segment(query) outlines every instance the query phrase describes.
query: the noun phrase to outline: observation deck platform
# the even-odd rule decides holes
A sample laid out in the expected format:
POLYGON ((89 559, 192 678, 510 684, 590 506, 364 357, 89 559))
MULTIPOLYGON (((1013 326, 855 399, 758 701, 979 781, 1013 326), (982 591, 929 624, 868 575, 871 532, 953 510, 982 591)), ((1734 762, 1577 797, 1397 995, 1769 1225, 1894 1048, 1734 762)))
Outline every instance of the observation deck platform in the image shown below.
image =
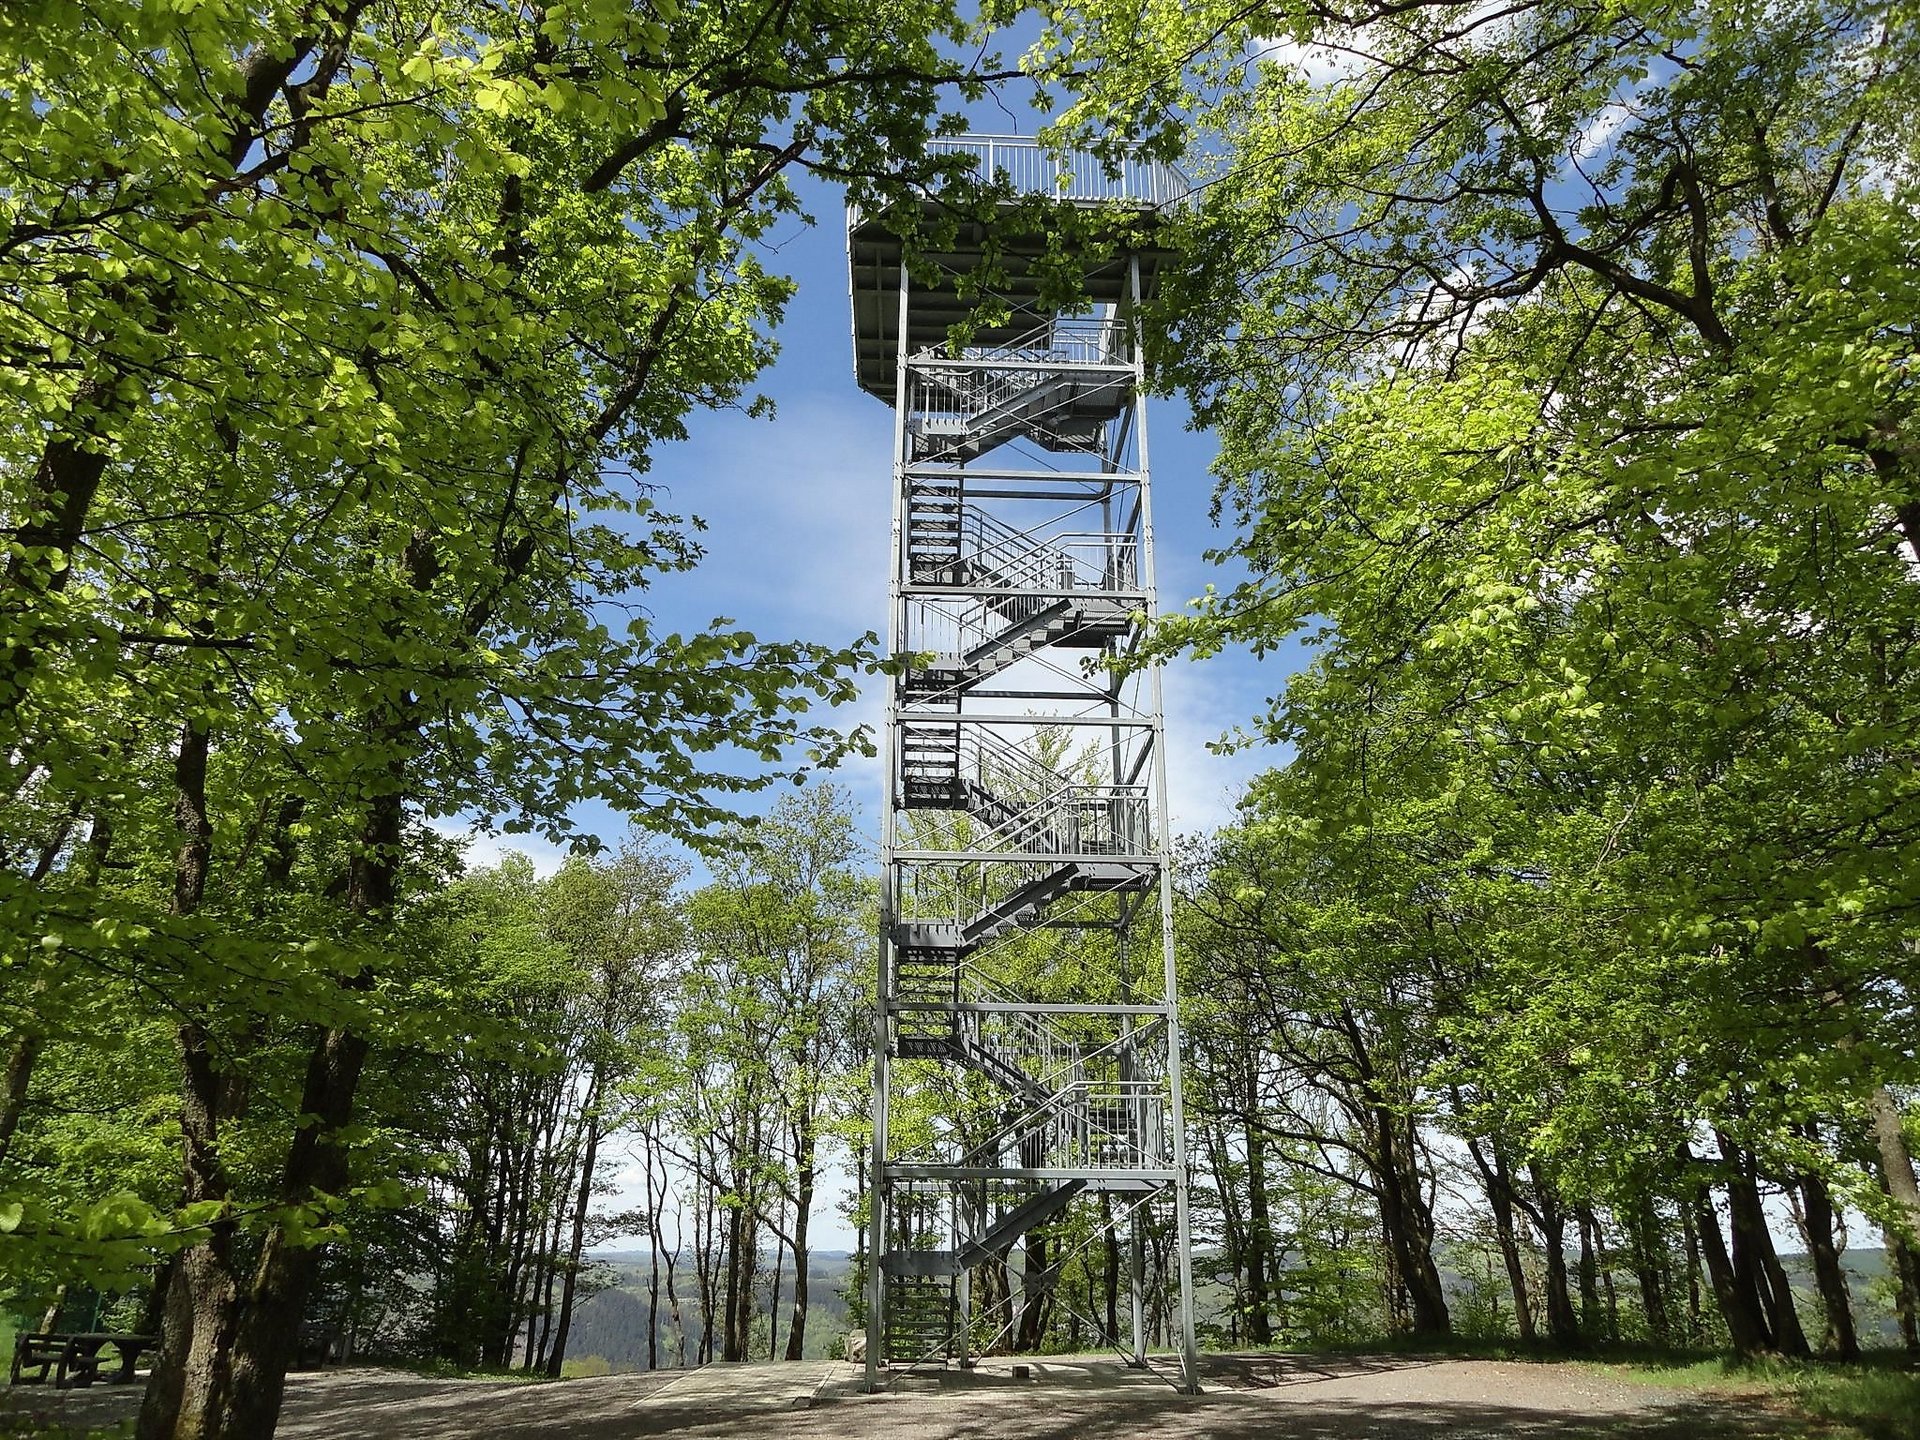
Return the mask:
MULTIPOLYGON (((1085 153, 1061 155, 1030 138, 969 135, 930 142, 929 152, 971 156, 983 181, 997 180, 1011 196, 996 219, 961 217, 950 248, 919 257, 939 272, 936 285, 914 276, 906 344, 909 354, 946 343, 951 328, 971 316, 981 297, 962 294, 961 281, 979 269, 991 243, 1003 274, 992 295, 1011 307, 1005 324, 977 329, 971 343, 986 347, 1010 345, 1055 313, 1039 301, 1049 262, 1047 235, 1014 233, 1006 222, 1018 203, 1045 196, 1076 210, 1110 213, 1129 230, 1125 247, 1085 267, 1083 297, 1089 304, 1122 306, 1129 298, 1129 261, 1138 259, 1142 297, 1152 297, 1172 253, 1153 239, 1162 221, 1188 204, 1193 186, 1174 165, 1130 157, 1111 165, 1085 153)), ((891 403, 895 395, 903 240, 885 217, 849 210, 848 234, 855 376, 862 389, 891 403)), ((923 201, 927 217, 954 214, 935 194, 923 201)))

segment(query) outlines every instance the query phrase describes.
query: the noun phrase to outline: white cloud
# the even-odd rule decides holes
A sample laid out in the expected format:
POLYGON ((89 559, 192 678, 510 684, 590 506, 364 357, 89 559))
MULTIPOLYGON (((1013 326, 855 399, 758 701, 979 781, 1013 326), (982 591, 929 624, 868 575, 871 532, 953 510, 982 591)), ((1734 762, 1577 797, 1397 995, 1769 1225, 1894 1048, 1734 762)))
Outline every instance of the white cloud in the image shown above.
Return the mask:
POLYGON ((1636 117, 1636 113, 1629 101, 1614 100, 1600 109, 1575 140, 1573 154, 1576 160, 1584 163, 1601 155, 1611 148, 1614 138, 1620 130, 1636 117))
POLYGON ((699 515, 710 527, 701 538, 709 553, 690 585, 662 584, 655 600, 685 611, 687 590, 706 597, 702 602, 768 634, 826 640, 880 627, 885 621, 892 475, 890 410, 849 386, 843 399, 806 395, 784 401, 772 422, 739 415, 709 421, 652 477, 669 488, 671 508, 699 515))
POLYGON ((1217 660, 1170 663, 1163 677, 1163 696, 1166 724, 1170 830, 1175 836, 1213 830, 1232 821, 1236 802, 1251 777, 1284 761, 1284 753, 1267 746, 1225 755, 1215 754, 1206 747, 1226 732, 1254 718, 1263 709, 1270 694, 1284 686, 1285 676, 1274 666, 1271 673, 1243 660, 1229 664, 1217 660))
POLYGON ((1251 47, 1249 58, 1292 70, 1310 85, 1323 88, 1363 73, 1370 62, 1363 56, 1323 44, 1306 44, 1290 39, 1272 39, 1259 42, 1251 47))
POLYGON ((470 825, 452 817, 430 821, 430 828, 443 837, 462 844, 465 863, 469 870, 490 868, 497 865, 510 853, 518 853, 531 861, 536 874, 544 879, 556 873, 568 856, 566 848, 530 835, 501 835, 488 833, 476 823, 470 825))

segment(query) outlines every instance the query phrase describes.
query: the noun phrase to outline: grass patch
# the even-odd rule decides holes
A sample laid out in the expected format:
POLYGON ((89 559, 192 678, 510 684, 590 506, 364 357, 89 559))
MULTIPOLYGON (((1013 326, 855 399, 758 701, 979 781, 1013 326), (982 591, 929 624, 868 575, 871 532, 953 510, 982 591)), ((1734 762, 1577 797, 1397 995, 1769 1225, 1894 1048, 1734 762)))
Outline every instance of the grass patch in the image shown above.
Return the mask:
POLYGON ((1511 1337, 1420 1337, 1414 1340, 1406 1337, 1364 1340, 1348 1345, 1297 1348, 1294 1353, 1316 1353, 1368 1355, 1433 1356, 1554 1364, 1586 1364, 1617 1371, 1623 1366, 1644 1370, 1647 1383, 1672 1384, 1678 1389, 1689 1383, 1686 1379, 1670 1380, 1654 1376, 1685 1376, 1697 1370, 1702 1384, 1707 1376, 1724 1377, 1733 1363, 1724 1353, 1669 1349, 1646 1344, 1609 1344, 1593 1350, 1575 1351, 1543 1338, 1527 1343, 1511 1337))
POLYGON ((1784 1390, 1801 1409, 1819 1418, 1852 1426, 1871 1440, 1920 1440, 1920 1373, 1865 1365, 1799 1368, 1799 1373, 1782 1378, 1784 1390))
POLYGON ((0 1440, 52 1440, 132 1440, 135 1422, 131 1419, 107 1426, 67 1425, 56 1421, 50 1422, 39 1418, 31 1413, 0 1411, 0 1440))
POLYGON ((1573 1357, 1578 1363, 1620 1379, 1652 1387, 1682 1391, 1735 1391, 1755 1393, 1773 1393, 1761 1365, 1744 1363, 1729 1355, 1680 1352, 1649 1352, 1644 1354, 1573 1357))
POLYGON ((1727 1356, 1636 1357, 1624 1363, 1591 1362, 1595 1367, 1627 1380, 1668 1389, 1735 1394, 1764 1398, 1803 1416, 1847 1428, 1842 1432, 1875 1440, 1920 1440, 1920 1373, 1910 1368, 1904 1354, 1885 1352, 1854 1363, 1760 1360, 1744 1363, 1727 1356))
POLYGON ((381 1369, 397 1371, 430 1379, 453 1380, 480 1380, 521 1384, 544 1383, 550 1378, 542 1372, 532 1372, 516 1367, 467 1367, 440 1359, 417 1359, 384 1358, 373 1360, 355 1360, 354 1364, 368 1364, 381 1369))

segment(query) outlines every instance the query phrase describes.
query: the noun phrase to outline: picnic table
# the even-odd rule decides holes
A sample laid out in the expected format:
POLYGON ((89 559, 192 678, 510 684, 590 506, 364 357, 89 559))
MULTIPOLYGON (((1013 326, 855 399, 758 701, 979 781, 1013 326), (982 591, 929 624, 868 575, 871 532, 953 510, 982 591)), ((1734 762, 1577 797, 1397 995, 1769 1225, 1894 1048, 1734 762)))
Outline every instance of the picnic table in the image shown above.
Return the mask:
POLYGON ((158 1345, 158 1337, 106 1332, 52 1332, 44 1333, 23 1333, 16 1336, 10 1376, 11 1384, 51 1383, 57 1388, 86 1387, 99 1380, 105 1383, 132 1383, 140 1356, 158 1345), (119 1363, 111 1372, 101 1353, 110 1346, 118 1353, 119 1363))

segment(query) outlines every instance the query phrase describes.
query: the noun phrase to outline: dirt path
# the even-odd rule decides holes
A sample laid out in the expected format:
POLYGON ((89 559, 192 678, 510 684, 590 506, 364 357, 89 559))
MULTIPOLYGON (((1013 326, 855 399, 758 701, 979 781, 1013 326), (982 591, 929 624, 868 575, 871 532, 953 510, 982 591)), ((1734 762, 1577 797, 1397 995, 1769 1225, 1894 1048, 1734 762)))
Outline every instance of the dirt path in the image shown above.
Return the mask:
MULTIPOLYGON (((1406 1357, 1207 1356, 1202 1396, 1176 1393, 1167 1361, 1137 1373, 1108 1358, 1051 1358, 1029 1361, 1030 1379, 1013 1379, 1011 1360, 988 1361, 975 1371, 930 1371, 904 1377, 884 1396, 861 1395, 857 1368, 830 1362, 712 1367, 700 1371, 604 1377, 545 1384, 432 1380, 389 1371, 362 1369, 293 1377, 278 1440, 625 1440, 664 1435, 779 1440, 1195 1440, 1551 1440, 1760 1440, 1809 1434, 1807 1427, 1744 1402, 1648 1388, 1577 1365, 1406 1357)), ((0 1401, 0 1435, 47 1434, 52 1423, 107 1425, 132 1414, 139 1398, 131 1389, 83 1392, 10 1390, 0 1401)))

